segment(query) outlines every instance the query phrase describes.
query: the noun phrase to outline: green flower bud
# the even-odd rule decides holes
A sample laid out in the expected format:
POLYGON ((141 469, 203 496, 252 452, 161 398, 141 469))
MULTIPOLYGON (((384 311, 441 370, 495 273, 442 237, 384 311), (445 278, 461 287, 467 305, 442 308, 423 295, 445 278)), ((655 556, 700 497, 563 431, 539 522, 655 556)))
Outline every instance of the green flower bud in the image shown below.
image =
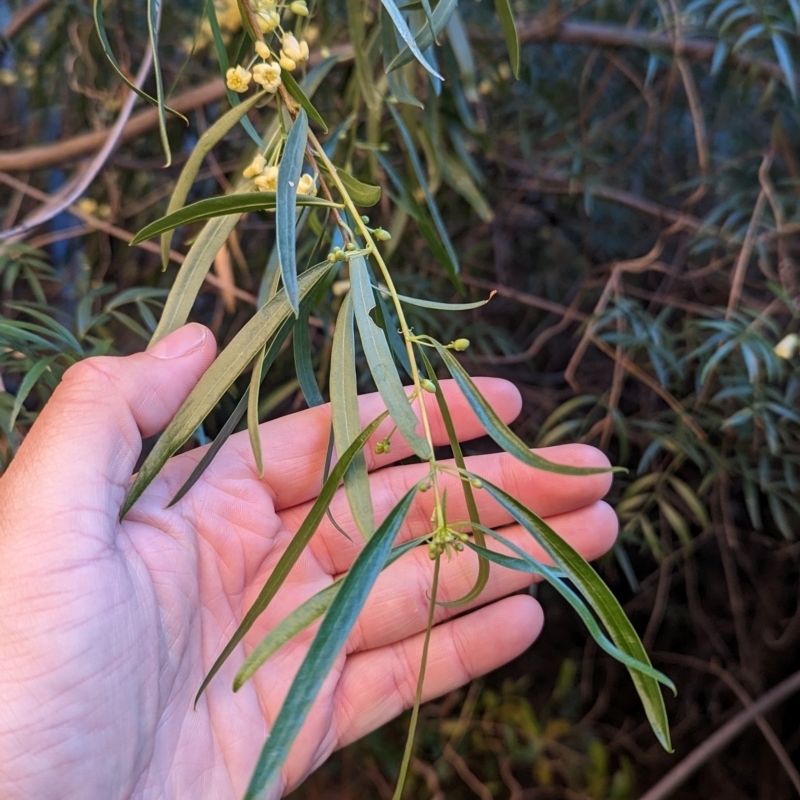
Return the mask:
POLYGON ((483 481, 478 478, 470 478, 470 482, 473 487, 477 489, 482 489, 483 487, 483 481))
POLYGON ((369 216, 365 215, 363 215, 362 214, 361 219, 364 224, 368 224, 370 221, 370 220, 369 216))
POLYGON ((289 6, 289 10, 294 14, 298 16, 307 17, 309 13, 305 0, 294 0, 289 6))
POLYGON ((464 338, 459 338, 452 342, 451 345, 452 349, 460 352, 465 350, 469 348, 470 343, 468 339, 464 338))
POLYGON ((387 231, 381 228, 376 228, 373 232, 374 238, 378 241, 383 241, 383 242, 391 240, 391 234, 387 231))
POLYGON ((436 389, 435 385, 431 380, 423 378, 420 381, 421 388, 425 391, 431 393, 435 393, 436 389))

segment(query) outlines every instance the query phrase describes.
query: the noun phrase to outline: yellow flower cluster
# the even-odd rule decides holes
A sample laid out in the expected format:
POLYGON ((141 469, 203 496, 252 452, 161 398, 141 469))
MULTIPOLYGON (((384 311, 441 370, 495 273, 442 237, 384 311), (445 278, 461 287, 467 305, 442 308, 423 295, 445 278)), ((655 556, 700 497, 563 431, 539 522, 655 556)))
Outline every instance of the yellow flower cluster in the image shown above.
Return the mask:
POLYGON ((309 50, 308 43, 304 41, 299 42, 294 35, 288 33, 283 36, 281 43, 280 59, 280 66, 290 72, 294 70, 298 65, 303 63, 309 59, 309 50))
MULTIPOLYGON (((256 187, 259 191, 272 192, 277 191, 278 165, 267 166, 266 159, 262 154, 257 154, 243 172, 245 178, 253 178, 256 187)), ((317 187, 314 179, 310 174, 305 174, 300 177, 297 188, 297 194, 313 196, 317 195, 317 187)))

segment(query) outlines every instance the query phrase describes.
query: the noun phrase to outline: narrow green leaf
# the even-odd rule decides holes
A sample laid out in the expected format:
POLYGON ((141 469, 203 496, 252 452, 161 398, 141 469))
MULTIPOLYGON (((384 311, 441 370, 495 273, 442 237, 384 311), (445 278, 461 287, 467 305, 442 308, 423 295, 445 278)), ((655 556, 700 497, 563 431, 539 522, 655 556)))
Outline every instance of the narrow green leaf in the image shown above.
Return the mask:
MULTIPOLYGON (((326 612, 342 584, 342 577, 330 586, 318 592, 297 608, 268 633, 255 649, 247 658, 235 677, 232 691, 237 692, 245 682, 276 652, 285 644, 310 625, 326 612)), ((423 536, 393 548, 384 565, 384 569, 429 537, 423 536)))
POLYGON ((263 459, 259 427, 259 391, 261 384, 262 363, 266 354, 266 342, 254 359, 248 393, 247 418, 247 425, 251 447, 258 475, 263 477, 263 459))
MULTIPOLYGON (((336 168, 337 174, 348 193, 350 197, 357 206, 368 207, 374 206, 380 199, 381 195, 381 188, 370 184, 365 183, 355 178, 344 170, 336 168)), ((319 163, 320 171, 330 179, 330 172, 324 164, 319 163)))
POLYGON ((792 56, 785 39, 778 33, 773 33, 772 38, 773 46, 779 63, 784 74, 785 82, 790 91, 793 100, 796 104, 798 99, 797 84, 797 80, 792 56))
POLYGON ((236 674, 233 684, 233 692, 238 691, 273 654, 289 641, 312 624, 326 612, 342 585, 342 580, 340 579, 311 597, 273 628, 250 654, 236 674))
MULTIPOLYGON (((201 136, 187 160, 181 172, 170 200, 165 216, 168 216, 183 207, 204 159, 215 145, 238 123, 241 118, 259 102, 267 93, 262 91, 254 95, 238 105, 232 108, 218 120, 201 136)), ((165 270, 168 264, 172 237, 171 232, 162 234, 161 243, 162 265, 165 270)))
MULTIPOLYGON (((352 293, 348 292, 344 298, 338 314, 332 347, 330 371, 330 388, 332 423, 337 452, 345 452, 360 434, 361 427, 358 402, 358 390, 355 363, 355 343, 352 293)), ((345 491, 357 528, 366 541, 371 537, 375 528, 373 508, 366 461, 363 453, 358 453, 344 476, 345 491)))
POLYGON ((446 151, 440 150, 440 154, 442 172, 445 180, 452 188, 468 202, 479 217, 485 223, 490 223, 494 218, 494 213, 485 197, 473 180, 468 171, 461 162, 446 151))
MULTIPOLYGON (((432 14, 433 28, 426 22, 414 39, 419 50, 423 51, 432 46, 439 35, 445 28, 450 17, 457 7, 457 0, 440 0, 432 14)), ((410 47, 406 46, 389 63, 388 71, 392 71, 412 61, 415 57, 410 47)))
POLYGON ((519 78, 520 64, 520 49, 519 40, 510 0, 495 0, 495 8, 502 27, 507 47, 513 73, 515 78, 519 78))
POLYGON ((166 126, 166 111, 164 97, 163 77, 160 62, 159 30, 161 18, 161 0, 147 0, 147 21, 149 40, 153 55, 153 69, 156 85, 159 135, 166 159, 165 167, 171 166, 172 156, 166 126))
MULTIPOLYGON (((461 470, 466 470, 466 465, 452 418, 437 376, 422 347, 417 347, 429 378, 435 386, 437 403, 447 432, 450 445, 456 465, 461 470)), ((485 557, 479 556, 478 574, 474 585, 464 596, 454 601, 443 601, 438 604, 445 606, 453 607, 465 605, 477 599, 487 584, 490 572, 489 563, 485 557)), ((468 478, 462 472, 461 479, 461 484, 476 543, 480 546, 485 546, 485 540, 476 503, 472 486, 468 478)))
POLYGON ((588 475, 612 472, 626 472, 625 468, 578 467, 556 464, 530 451, 523 441, 509 429, 482 395, 470 377, 450 351, 437 342, 433 342, 451 375, 468 401, 473 411, 492 439, 507 452, 531 467, 554 473, 570 475, 588 475))
POLYGON ((421 164, 411 136, 400 114, 392 104, 387 104, 403 140, 417 179, 425 197, 428 208, 442 244, 447 254, 447 259, 443 264, 456 284, 461 288, 457 276, 460 269, 456 254, 437 206, 428 186, 428 181, 421 164))
POLYGON ((392 544, 404 521, 418 488, 414 485, 392 510, 359 555, 346 575, 291 686, 259 758, 244 799, 255 800, 263 795, 265 789, 273 783, 285 762, 291 747, 318 693, 347 639, 385 562, 392 544))
MULTIPOLYGON (((251 318, 204 374, 167 427, 144 462, 129 491, 119 518, 124 516, 167 461, 190 437, 236 379, 253 359, 264 343, 272 337, 292 312, 283 290, 251 318)), ((331 270, 331 265, 326 262, 304 273, 300 279, 299 295, 304 297, 331 270)))
MULTIPOLYGON (((215 217, 237 215, 249 212, 265 210, 273 210, 280 206, 281 187, 279 176, 279 192, 250 192, 224 195, 195 202, 142 228, 131 241, 133 245, 176 227, 215 217)), ((317 206, 343 208, 341 204, 332 203, 324 198, 305 195, 297 196, 295 205, 306 206, 317 206)), ((292 218, 292 249, 294 252, 294 218, 292 218)), ((296 193, 296 180, 293 189, 296 193)), ((280 219, 280 211, 276 218, 280 219)))
POLYGON ((295 316, 299 315, 299 302, 297 285, 296 244, 295 234, 296 226, 297 187, 300 179, 308 133, 308 120, 307 113, 301 109, 286 139, 283 155, 279 166, 277 182, 276 239, 281 270, 282 281, 295 316))
POLYGON ((357 257, 350 260, 351 293, 353 297, 354 312, 366 358, 375 383, 398 429, 418 457, 423 460, 431 458, 431 451, 427 440, 415 432, 419 422, 411 406, 398 374, 389 345, 383 332, 372 320, 370 313, 375 306, 367 265, 363 257, 357 257))
POLYGON ((25 400, 39 379, 50 366, 57 358, 58 358, 57 354, 40 359, 26 373, 17 390, 14 402, 8 422, 7 426, 8 430, 12 430, 25 400))
POLYGON ((612 657, 634 670, 661 683, 676 692, 675 684, 664 674, 649 664, 635 658, 614 645, 601 629, 594 616, 581 599, 579 595, 567 586, 560 572, 533 559, 520 548, 506 538, 491 529, 486 529, 486 533, 517 554, 518 558, 507 556, 469 542, 466 543, 468 547, 483 557, 503 567, 543 577, 567 600, 583 621, 592 637, 601 648, 612 657))
MULTIPOLYGON (((483 487, 508 513, 530 533, 554 563, 572 582, 587 600, 606 628, 615 645, 636 660, 652 666, 641 640, 615 597, 593 569, 575 550, 542 520, 503 490, 483 479, 483 487)), ((629 667, 629 671, 653 730, 665 750, 671 752, 669 725, 662 695, 656 680, 629 667)))
MULTIPOLYGON (((284 70, 281 74, 281 78, 284 86, 290 95, 300 106, 310 119, 317 123, 322 129, 327 134, 328 128, 322 117, 313 105, 301 86, 292 76, 288 71, 284 70)), ((338 60, 336 57, 327 59, 318 66, 317 69, 324 69, 326 73, 338 60)))
MULTIPOLYGON (((103 51, 106 57, 114 70, 127 86, 143 99, 152 104, 158 105, 159 101, 133 84, 122 71, 114 55, 105 31, 102 0, 93 0, 93 13, 96 31, 100 40, 103 51)), ((181 119, 188 125, 189 121, 183 114, 169 107, 165 107, 165 110, 173 114, 181 119)))
POLYGON ((324 400, 320 391, 314 371, 311 352, 309 315, 308 310, 302 309, 299 317, 294 324, 293 343, 293 350, 295 369, 302 392, 308 406, 313 407, 324 404, 324 400))
POLYGON ((401 12, 397 7, 393 0, 381 0, 382 5, 387 12, 395 28, 402 39, 406 44, 412 55, 430 74, 443 81, 443 78, 429 62, 425 58, 414 36, 411 32, 401 12))
POLYGON ((472 50, 464 23, 458 10, 455 9, 449 19, 446 26, 448 39, 458 66, 459 74, 464 84, 463 91, 470 102, 478 102, 478 97, 476 86, 476 68, 472 50))
POLYGON ((389 412, 384 412, 365 428, 342 455, 323 485, 319 495, 305 519, 277 563, 252 606, 245 615, 242 621, 204 679, 195 698, 195 705, 205 689, 227 659, 274 597, 317 529, 347 469, 389 412))
MULTIPOLYGON (((225 423, 214 440, 204 452, 202 457, 190 475, 169 503, 168 507, 174 505, 192 488, 232 433, 244 415, 248 405, 248 394, 243 394, 231 415, 225 423)), ((289 317, 282 325, 270 342, 261 366, 261 378, 262 382, 280 352, 282 346, 292 328, 292 321, 289 317)))
POLYGON ((711 523, 708 513, 706 509, 695 492, 683 481, 675 476, 671 475, 667 478, 673 488, 693 514, 704 530, 706 530, 710 527, 711 523))
POLYGON ((398 193, 397 204, 407 211, 417 224, 419 231, 425 240, 435 258, 443 265, 450 265, 448 271, 452 279, 456 280, 448 251, 442 243, 432 222, 424 210, 416 200, 410 190, 401 180, 389 163, 380 153, 376 153, 377 158, 387 176, 394 186, 398 193))
POLYGON ((409 77, 407 70, 390 70, 389 66, 399 53, 395 30, 385 9, 381 6, 381 38, 384 68, 390 92, 398 102, 408 104, 423 109, 423 104, 414 94, 411 88, 409 77))
POLYGON ((150 346, 185 324, 193 307, 201 287, 217 253, 227 240, 241 217, 237 214, 213 219, 206 224, 195 240, 185 258, 174 280, 156 329, 150 341, 150 346))
POLYGON ((395 309, 389 303, 380 291, 374 290, 373 294, 377 302, 375 313, 375 320, 383 330, 391 347, 396 362, 400 364, 408 377, 412 378, 412 372, 408 355, 404 340, 399 332, 395 309))
MULTIPOLYGON (((420 307, 448 311, 454 311, 471 310, 479 308, 487 304, 497 292, 493 290, 487 299, 480 301, 465 303, 449 303, 424 300, 400 294, 396 296, 403 302, 420 307)), ((387 290, 377 288, 385 295, 389 294, 387 290)))

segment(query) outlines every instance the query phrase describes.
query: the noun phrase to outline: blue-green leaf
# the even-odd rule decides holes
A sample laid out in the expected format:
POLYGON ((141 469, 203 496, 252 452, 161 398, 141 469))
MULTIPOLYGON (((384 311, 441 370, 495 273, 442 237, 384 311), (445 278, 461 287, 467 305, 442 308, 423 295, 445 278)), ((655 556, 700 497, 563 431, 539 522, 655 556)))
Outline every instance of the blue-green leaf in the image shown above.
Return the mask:
POLYGON ((419 458, 425 461, 431 457, 431 451, 427 440, 416 432, 419 422, 412 408, 397 371, 389 344, 384 333, 371 318, 371 312, 375 305, 367 264, 362 256, 350 260, 350 275, 354 312, 367 362, 376 385, 399 431, 419 458))
POLYGON ((400 36, 406 44, 411 53, 430 74, 443 81, 443 78, 425 58, 413 35, 410 30, 402 13, 397 7, 393 0, 380 0, 389 15, 394 26, 400 36))
POLYGON ((302 171, 303 158, 308 136, 308 118, 305 110, 301 109, 287 137, 283 155, 279 166, 277 183, 276 238, 282 278, 289 302, 296 316, 299 314, 299 300, 297 286, 296 247, 295 238, 297 187, 302 171))
POLYGON ((386 560, 392 545, 406 517, 418 487, 414 485, 392 510, 359 555, 346 575, 291 686, 260 755, 245 796, 245 800, 258 800, 277 777, 321 687, 346 641, 386 560))

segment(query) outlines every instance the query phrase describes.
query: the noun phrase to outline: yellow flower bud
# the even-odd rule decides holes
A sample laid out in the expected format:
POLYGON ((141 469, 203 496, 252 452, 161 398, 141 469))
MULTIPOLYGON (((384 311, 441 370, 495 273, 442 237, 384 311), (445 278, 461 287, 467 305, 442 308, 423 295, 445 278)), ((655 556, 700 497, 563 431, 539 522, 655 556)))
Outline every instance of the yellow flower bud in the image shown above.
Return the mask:
POLYGON ((288 57, 281 50, 279 61, 281 68, 289 72, 293 71, 297 66, 296 62, 288 57))
POLYGON ((792 333, 785 336, 774 348, 774 353, 780 358, 787 360, 791 359, 795 354, 800 346, 800 338, 796 333, 792 333))
POLYGON ((264 41, 257 41, 255 44, 255 49, 258 56, 265 60, 269 60, 271 56, 269 48, 264 41))
POLYGON ((470 343, 468 339, 464 338, 459 338, 452 342, 451 345, 452 349, 460 352, 465 350, 469 348, 470 343))
POLYGON ((280 16, 275 10, 265 10, 256 13, 256 20, 262 33, 268 34, 273 32, 280 24, 280 16))
POLYGON ((229 68, 226 73, 226 81, 228 88, 239 93, 243 93, 247 91, 252 77, 251 73, 238 64, 235 68, 229 68))
POLYGON ((278 166, 268 166, 262 173, 262 174, 256 177, 254 182, 258 190, 261 191, 275 192, 277 187, 278 170, 278 166))
POLYGON ((294 0, 289 6, 289 10, 294 14, 298 16, 307 17, 309 13, 305 0, 294 0))
POLYGON ((248 167, 243 172, 243 176, 246 178, 254 178, 262 173, 266 166, 266 160, 262 154, 257 154, 248 167))
POLYGON ((309 174, 303 174, 300 178, 297 188, 297 194, 315 196, 317 192, 316 184, 314 178, 309 174))
POLYGON ((282 44, 281 55, 284 56, 298 64, 305 62, 309 57, 309 50, 307 42, 299 42, 293 34, 287 33, 282 40, 282 44))
POLYGON ((273 62, 256 64, 253 69, 253 77, 254 81, 270 92, 276 92, 281 83, 281 67, 277 64, 273 62))

